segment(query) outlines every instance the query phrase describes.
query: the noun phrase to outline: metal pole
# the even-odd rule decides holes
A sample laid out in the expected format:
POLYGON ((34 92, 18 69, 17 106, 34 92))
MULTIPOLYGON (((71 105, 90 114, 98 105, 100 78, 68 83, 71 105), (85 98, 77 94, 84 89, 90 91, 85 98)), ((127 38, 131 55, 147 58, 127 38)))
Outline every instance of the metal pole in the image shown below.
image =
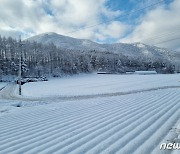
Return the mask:
POLYGON ((21 87, 21 80, 22 76, 21 78, 22 70, 21 71, 22 67, 22 47, 21 38, 20 36, 19 43, 19 48, 20 52, 19 53, 19 69, 18 76, 19 90, 19 95, 21 95, 21 90, 22 92, 21 87))

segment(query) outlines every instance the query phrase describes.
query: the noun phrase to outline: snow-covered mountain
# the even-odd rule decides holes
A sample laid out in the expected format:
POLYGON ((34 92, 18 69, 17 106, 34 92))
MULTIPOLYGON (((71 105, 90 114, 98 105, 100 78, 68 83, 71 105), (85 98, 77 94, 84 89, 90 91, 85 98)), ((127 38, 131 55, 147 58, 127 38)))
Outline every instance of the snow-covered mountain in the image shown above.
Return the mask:
POLYGON ((134 43, 130 44, 124 43, 104 44, 95 43, 95 42, 85 39, 78 39, 66 36, 61 35, 51 32, 47 33, 45 33, 38 35, 32 37, 28 39, 29 40, 27 41, 34 42, 32 41, 44 44, 48 44, 52 43, 56 45, 57 47, 65 49, 69 49, 81 51, 95 51, 93 50, 100 52, 109 52, 116 53, 133 58, 141 58, 157 60, 160 59, 170 60, 171 59, 173 55, 167 49, 159 48, 154 46, 150 46, 142 43, 134 43))
POLYGON ((44 44, 48 44, 52 43, 56 45, 58 47, 68 49, 79 50, 83 51, 90 50, 93 48, 95 50, 102 51, 106 51, 106 49, 100 46, 102 45, 99 44, 86 39, 78 39, 54 33, 55 32, 48 32, 50 33, 45 33, 28 38, 28 41, 34 42, 33 41, 44 44))

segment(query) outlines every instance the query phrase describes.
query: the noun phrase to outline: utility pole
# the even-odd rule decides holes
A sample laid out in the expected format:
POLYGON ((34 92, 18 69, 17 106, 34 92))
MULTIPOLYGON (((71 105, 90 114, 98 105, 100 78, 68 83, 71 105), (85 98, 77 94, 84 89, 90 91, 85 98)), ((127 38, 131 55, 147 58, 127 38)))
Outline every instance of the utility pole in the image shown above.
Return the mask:
POLYGON ((19 94, 20 96, 22 91, 21 86, 21 80, 22 76, 21 78, 22 72, 22 45, 23 45, 21 41, 21 37, 20 35, 19 42, 19 51, 20 49, 19 54, 19 67, 18 76, 19 90, 19 94))

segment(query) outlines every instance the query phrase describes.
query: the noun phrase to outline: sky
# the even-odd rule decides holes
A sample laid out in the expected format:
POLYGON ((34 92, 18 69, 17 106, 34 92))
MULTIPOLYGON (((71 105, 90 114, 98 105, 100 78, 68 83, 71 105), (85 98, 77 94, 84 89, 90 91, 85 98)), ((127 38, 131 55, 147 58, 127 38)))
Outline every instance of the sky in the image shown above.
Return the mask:
POLYGON ((14 38, 18 38, 20 34, 24 39, 38 34, 49 32, 54 32, 59 34, 82 39, 88 39, 100 43, 120 43, 118 42, 127 43, 142 42, 146 44, 153 45, 173 50, 180 51, 180 0, 0 0, 0 36, 10 36, 14 38))

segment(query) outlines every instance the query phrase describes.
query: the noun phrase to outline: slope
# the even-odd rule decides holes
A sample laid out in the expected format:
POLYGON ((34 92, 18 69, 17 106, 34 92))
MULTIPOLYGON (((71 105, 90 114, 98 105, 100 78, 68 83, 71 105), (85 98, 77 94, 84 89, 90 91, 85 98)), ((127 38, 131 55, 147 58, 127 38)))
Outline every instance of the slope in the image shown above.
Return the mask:
POLYGON ((64 49, 69 49, 79 51, 86 51, 84 52, 92 51, 116 53, 124 55, 134 59, 139 59, 137 58, 145 59, 151 61, 151 60, 155 61, 162 60, 167 61, 171 60, 174 56, 174 54, 170 54, 172 53, 166 49, 159 48, 154 46, 150 46, 142 43, 134 43, 130 44, 124 43, 104 44, 99 44, 86 39, 78 39, 66 36, 61 35, 51 32, 47 33, 45 33, 38 35, 32 37, 28 39, 27 40, 31 42, 36 42, 44 44, 49 44, 53 43, 54 44, 58 47, 64 49))

